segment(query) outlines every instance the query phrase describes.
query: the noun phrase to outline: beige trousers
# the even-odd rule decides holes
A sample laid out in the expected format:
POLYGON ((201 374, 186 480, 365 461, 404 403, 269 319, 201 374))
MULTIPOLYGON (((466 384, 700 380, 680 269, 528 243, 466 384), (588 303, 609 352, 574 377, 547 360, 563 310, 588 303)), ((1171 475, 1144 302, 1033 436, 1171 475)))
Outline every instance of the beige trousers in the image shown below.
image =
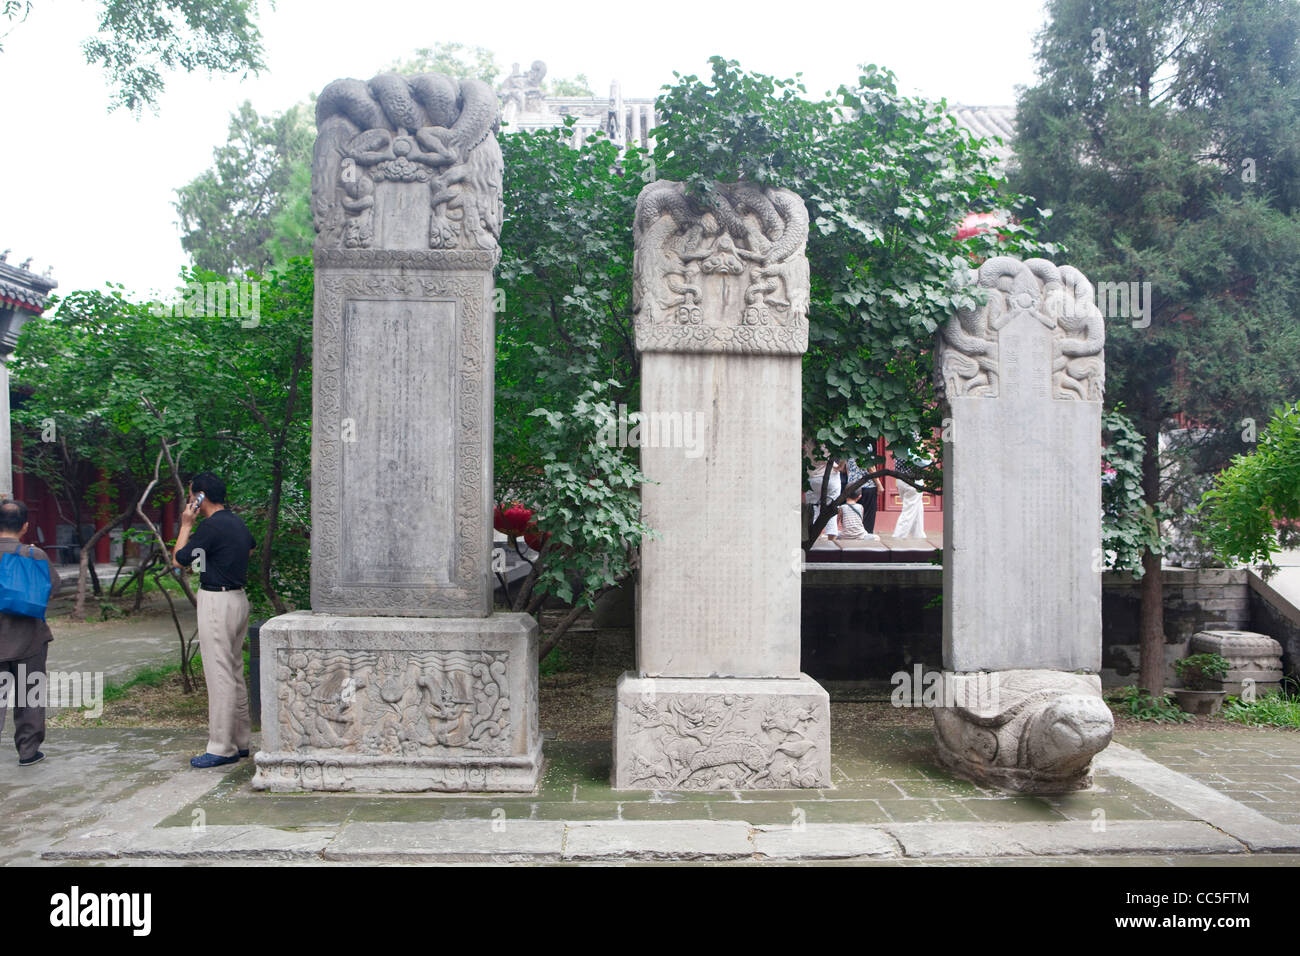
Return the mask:
POLYGON ((248 692, 244 677, 242 650, 248 627, 249 606, 245 590, 217 592, 200 589, 197 593, 198 634, 209 701, 209 739, 206 752, 220 756, 231 756, 249 747, 251 727, 248 692))

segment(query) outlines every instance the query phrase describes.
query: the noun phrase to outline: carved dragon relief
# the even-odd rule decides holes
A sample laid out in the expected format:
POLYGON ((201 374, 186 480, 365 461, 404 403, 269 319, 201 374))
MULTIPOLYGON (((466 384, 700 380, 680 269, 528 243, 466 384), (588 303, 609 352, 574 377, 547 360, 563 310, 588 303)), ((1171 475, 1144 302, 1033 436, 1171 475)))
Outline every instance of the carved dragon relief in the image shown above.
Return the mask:
POLYGON ((424 756, 452 753, 502 754, 510 751, 510 708, 506 653, 479 651, 371 652, 280 650, 277 655, 278 716, 283 750, 293 752, 333 751, 362 755, 424 756))
POLYGON ((1094 301, 1093 285, 1075 267, 1055 265, 1044 259, 1019 260, 1002 255, 985 261, 978 271, 978 285, 989 292, 986 305, 961 310, 941 328, 936 355, 936 380, 941 393, 948 398, 995 397, 999 394, 998 332, 1021 314, 1027 314, 1055 333, 1051 374, 1053 399, 1101 401, 1104 390, 1104 317, 1094 301))
POLYGON ((642 697, 631 708, 633 752, 629 786, 653 789, 689 790, 775 788, 799 788, 829 786, 819 770, 819 753, 813 726, 821 719, 818 708, 805 701, 773 700, 760 705, 753 697, 740 695, 687 695, 659 695, 653 700, 642 697))
POLYGON ((682 183, 659 181, 645 187, 638 198, 634 227, 633 303, 638 347, 641 351, 766 351, 797 354, 806 350, 809 301, 809 268, 804 252, 808 235, 808 214, 801 199, 792 192, 751 183, 715 184, 707 204, 689 198, 682 183))
POLYGON ((313 157, 312 204, 318 249, 369 249, 375 244, 377 191, 385 183, 426 185, 429 211, 427 246, 433 249, 496 249, 503 215, 502 196, 503 161, 495 133, 499 127, 497 95, 485 82, 470 78, 458 80, 437 73, 406 77, 386 72, 367 82, 343 78, 328 84, 319 97, 316 112, 318 134, 313 157))

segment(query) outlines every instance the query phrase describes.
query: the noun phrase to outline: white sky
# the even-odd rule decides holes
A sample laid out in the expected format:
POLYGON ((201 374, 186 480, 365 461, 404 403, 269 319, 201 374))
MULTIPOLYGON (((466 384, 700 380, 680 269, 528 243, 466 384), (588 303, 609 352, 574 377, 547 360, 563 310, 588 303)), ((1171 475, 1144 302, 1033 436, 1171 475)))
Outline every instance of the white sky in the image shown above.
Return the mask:
POLYGON ((416 0, 278 0, 274 11, 261 2, 260 19, 269 70, 256 78, 169 75, 159 111, 136 118, 124 111, 106 112, 110 97, 105 75, 85 63, 79 44, 94 32, 98 3, 87 0, 38 0, 29 19, 9 35, 0 54, 0 88, 4 94, 5 144, 0 157, 0 249, 12 247, 11 265, 33 256, 34 272, 53 266, 59 294, 119 281, 134 295, 151 295, 170 289, 187 259, 180 246, 172 192, 211 165, 211 149, 225 141, 229 115, 246 98, 262 113, 281 111, 341 75, 365 79, 419 47, 452 41, 493 50, 501 67, 543 59, 552 78, 585 73, 599 96, 617 79, 627 96, 652 96, 677 72, 708 76, 708 56, 721 54, 748 69, 785 77, 802 70, 810 94, 820 94, 856 77, 857 64, 873 62, 894 70, 904 91, 978 106, 1014 104, 1015 86, 1033 82, 1032 39, 1042 24, 1042 0, 1002 0, 981 4, 948 0, 836 2, 809 0, 779 2, 644 4, 573 0, 420 3, 416 0))

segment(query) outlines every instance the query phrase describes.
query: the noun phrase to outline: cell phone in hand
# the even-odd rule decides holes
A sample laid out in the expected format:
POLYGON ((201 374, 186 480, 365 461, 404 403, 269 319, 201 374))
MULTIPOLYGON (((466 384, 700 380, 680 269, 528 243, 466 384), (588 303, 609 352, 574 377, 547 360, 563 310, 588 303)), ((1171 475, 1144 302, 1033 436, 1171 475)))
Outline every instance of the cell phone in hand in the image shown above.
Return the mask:
POLYGON ((205 499, 205 493, 201 492, 197 494, 193 507, 194 512, 197 513, 201 505, 205 499))

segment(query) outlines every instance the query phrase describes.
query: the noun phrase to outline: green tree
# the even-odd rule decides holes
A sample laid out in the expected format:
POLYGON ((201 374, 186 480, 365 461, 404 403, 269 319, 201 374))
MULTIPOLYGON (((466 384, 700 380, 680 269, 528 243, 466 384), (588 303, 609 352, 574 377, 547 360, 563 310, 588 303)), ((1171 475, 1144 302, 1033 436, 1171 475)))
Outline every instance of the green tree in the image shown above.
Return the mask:
POLYGON ((309 254, 313 235, 310 214, 310 162, 315 133, 310 104, 299 104, 278 115, 260 116, 248 100, 231 116, 227 143, 213 149, 214 166, 177 191, 176 209, 180 217, 181 243, 197 269, 229 275, 241 275, 284 265, 293 256, 309 254))
POLYGON ((301 258, 265 280, 235 288, 243 303, 233 308, 225 277, 200 273, 174 303, 134 303, 115 290, 69 294, 50 317, 25 324, 15 353, 14 382, 31 393, 14 418, 39 434, 47 418, 68 441, 73 465, 92 465, 105 473, 113 490, 134 494, 158 476, 155 501, 182 494, 187 473, 214 470, 227 479, 233 503, 261 544, 261 556, 249 570, 250 598, 257 610, 281 612, 307 603, 307 482, 310 459, 310 381, 312 291, 310 263, 301 258))
POLYGON ((548 95, 559 97, 594 97, 595 93, 590 85, 590 81, 585 74, 579 73, 573 78, 557 78, 544 81, 544 87, 548 95))
POLYGON ((471 47, 458 42, 439 42, 430 47, 417 48, 411 57, 394 62, 389 68, 392 72, 405 74, 440 73, 455 77, 475 77, 493 86, 502 72, 493 52, 483 47, 471 47))
POLYGON ((536 612, 549 595, 558 597, 573 607, 543 636, 543 652, 554 648, 578 613, 630 576, 643 529, 639 514, 639 476, 634 453, 602 438, 602 428, 618 414, 618 405, 637 408, 638 369, 631 318, 631 224, 637 195, 650 175, 644 151, 632 150, 622 156, 608 138, 590 137, 578 150, 571 147, 572 126, 512 134, 501 138, 505 163, 504 200, 506 211, 498 285, 505 298, 497 317, 495 481, 500 502, 519 500, 537 513, 538 534, 549 535, 531 574, 513 597, 515 609, 536 612))
MULTIPOLYGON (((165 85, 164 74, 178 70, 247 75, 264 69, 262 39, 256 24, 257 0, 98 0, 99 18, 97 33, 83 41, 82 49, 88 63, 101 66, 109 78, 112 97, 109 110, 124 107, 138 114, 144 106, 155 107, 165 85)), ((12 28, 30 16, 34 3, 5 0, 0 15, 9 20, 12 28)))
POLYGON ((1225 561, 1237 561, 1262 564, 1267 572, 1273 570, 1272 557, 1275 551, 1300 545, 1300 403, 1277 410, 1259 439, 1258 447, 1250 453, 1239 455, 1216 478, 1214 487, 1203 498, 1205 534, 1217 554, 1225 561))
MULTIPOLYGON (((854 458, 873 475, 885 474, 876 456, 876 440, 883 437, 898 455, 937 462, 922 473, 919 484, 939 490, 939 455, 931 438, 941 421, 932 381, 934 333, 958 308, 974 304, 968 260, 997 254, 1046 255, 1054 250, 1036 243, 1029 223, 1012 222, 997 235, 983 234, 957 241, 956 224, 971 210, 998 206, 1020 210, 1022 199, 1006 191, 983 142, 956 125, 945 105, 899 94, 893 74, 871 65, 829 100, 809 99, 801 82, 742 72, 737 63, 714 57, 711 82, 683 76, 660 97, 655 160, 659 177, 684 181, 701 203, 710 204, 710 182, 742 180, 788 188, 804 199, 811 221, 807 250, 811 273, 810 330, 803 374, 803 432, 835 459, 854 458)), ((852 487, 847 485, 810 531, 807 547, 852 487)))
MULTIPOLYGON (((1300 75, 1297 70, 1300 6, 1291 0, 1050 0, 1047 23, 1036 42, 1040 81, 1021 95, 1017 116, 1020 171, 1011 184, 1055 211, 1045 235, 1068 249, 1068 259, 1097 283, 1116 283, 1137 292, 1146 307, 1142 315, 1116 314, 1117 297, 1100 304, 1107 315, 1108 403, 1123 403, 1143 439, 1143 499, 1153 505, 1168 499, 1177 513, 1180 503, 1200 496, 1195 487, 1239 449, 1240 422, 1295 395, 1300 378, 1300 329, 1294 321, 1300 287, 1300 224, 1292 213, 1297 189, 1296 132, 1300 124, 1300 75), (1178 414, 1191 426, 1162 463, 1160 436, 1178 414), (1163 469, 1195 493, 1161 480, 1163 469)), ((1153 540, 1144 551, 1142 582, 1142 686, 1153 694, 1161 693, 1164 643, 1161 550, 1153 540)))

